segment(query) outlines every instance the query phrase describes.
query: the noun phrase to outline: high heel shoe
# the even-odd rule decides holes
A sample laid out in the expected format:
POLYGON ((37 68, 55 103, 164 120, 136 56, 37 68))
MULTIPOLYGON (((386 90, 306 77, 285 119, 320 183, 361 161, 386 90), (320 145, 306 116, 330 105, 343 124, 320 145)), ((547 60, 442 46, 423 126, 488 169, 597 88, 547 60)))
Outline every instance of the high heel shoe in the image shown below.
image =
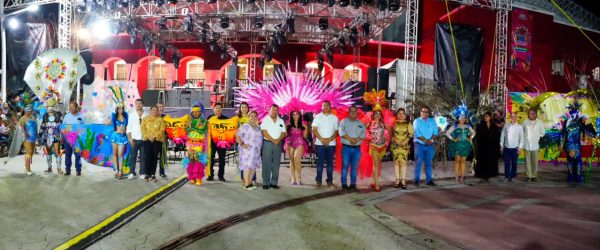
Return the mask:
POLYGON ((379 185, 375 185, 374 189, 376 193, 377 192, 381 192, 381 189, 379 185))
POLYGON ((400 179, 396 179, 396 181, 393 187, 396 188, 400 188, 401 186, 401 184, 400 179))
POLYGON ((407 185, 405 180, 403 178, 401 181, 401 188, 403 189, 407 189, 407 185))

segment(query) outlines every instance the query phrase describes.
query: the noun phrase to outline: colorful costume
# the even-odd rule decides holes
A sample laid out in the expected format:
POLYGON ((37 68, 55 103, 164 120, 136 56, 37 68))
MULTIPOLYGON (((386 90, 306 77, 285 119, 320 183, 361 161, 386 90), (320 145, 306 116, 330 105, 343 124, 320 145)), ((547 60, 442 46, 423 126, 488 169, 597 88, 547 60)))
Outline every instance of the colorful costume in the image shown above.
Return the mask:
MULTIPOLYGON (((287 137, 283 140, 285 141, 284 148, 287 153, 287 147, 297 148, 298 147, 303 147, 304 151, 303 149, 304 154, 308 154, 308 149, 306 140, 304 137, 304 129, 300 128, 296 128, 289 126, 289 133, 287 137)), ((304 124, 305 128, 308 125, 304 124)))
MULTIPOLYGON (((23 146, 25 150, 25 163, 28 174, 30 175, 31 172, 29 167, 32 162, 32 157, 34 153, 35 147, 35 142, 37 139, 37 123, 33 116, 28 117, 25 115, 19 119, 19 125, 23 128, 24 136, 25 140, 23 142, 23 146)), ((25 109, 31 111, 31 107, 29 106, 25 109)), ((20 148, 20 145, 17 146, 20 148)))
POLYGON ((570 111, 561 117, 561 129, 563 149, 564 149, 567 156, 568 177, 567 180, 571 183, 583 183, 581 149, 581 136, 583 132, 595 137, 597 134, 593 128, 592 124, 588 124, 588 117, 579 111, 581 104, 576 100, 566 108, 570 111))
POLYGON ((118 145, 125 145, 129 143, 128 139, 125 132, 118 132, 120 128, 121 129, 126 129, 128 122, 128 114, 125 112, 124 114, 125 118, 123 121, 119 120, 114 112, 112 115, 112 123, 114 130, 110 137, 110 141, 118 145))
MULTIPOLYGON (((207 121, 202 115, 196 119, 192 116, 186 128, 187 136, 186 146, 189 152, 193 152, 183 161, 184 166, 187 172, 189 181, 198 185, 202 185, 202 180, 205 175, 204 169, 207 163, 206 144, 207 121)), ((193 107, 191 112, 202 112, 200 107, 193 107)))
MULTIPOLYGON (((52 166, 52 147, 54 147, 54 144, 58 144, 59 149, 62 140, 62 135, 59 128, 62 122, 62 114, 59 112, 54 112, 50 113, 46 113, 43 117, 42 122, 40 129, 40 139, 41 143, 44 147, 44 153, 46 156, 48 167, 50 170, 52 166)), ((56 162, 57 168, 60 174, 61 164, 61 160, 62 152, 60 149, 57 153, 55 149, 54 154, 56 158, 56 162)))
POLYGON ((464 102, 456 108, 453 113, 456 121, 456 124, 448 129, 445 135, 454 142, 451 145, 451 152, 453 156, 467 157, 471 154, 472 150, 472 144, 471 139, 475 136, 475 132, 473 128, 468 124, 459 124, 459 120, 461 117, 464 118, 468 121, 470 113, 465 103, 464 102))
POLYGON ((377 157, 382 159, 385 155, 387 147, 385 135, 385 128, 383 124, 384 123, 376 123, 372 121, 369 128, 368 129, 368 133, 369 133, 371 137, 370 144, 370 152, 372 156, 375 155, 379 156, 377 157))

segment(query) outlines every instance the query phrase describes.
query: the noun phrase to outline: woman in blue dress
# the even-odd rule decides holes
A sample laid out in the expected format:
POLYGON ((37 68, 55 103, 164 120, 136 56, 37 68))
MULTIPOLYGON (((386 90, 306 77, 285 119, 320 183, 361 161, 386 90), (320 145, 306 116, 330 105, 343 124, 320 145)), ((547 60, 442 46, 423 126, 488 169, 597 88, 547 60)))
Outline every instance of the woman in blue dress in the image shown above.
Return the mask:
POLYGON ((123 103, 119 103, 114 113, 112 113, 111 120, 114 130, 110 138, 112 145, 113 154, 112 160, 116 171, 115 178, 123 178, 123 172, 124 152, 127 145, 129 143, 126 134, 126 129, 128 122, 128 115, 125 111, 123 103))

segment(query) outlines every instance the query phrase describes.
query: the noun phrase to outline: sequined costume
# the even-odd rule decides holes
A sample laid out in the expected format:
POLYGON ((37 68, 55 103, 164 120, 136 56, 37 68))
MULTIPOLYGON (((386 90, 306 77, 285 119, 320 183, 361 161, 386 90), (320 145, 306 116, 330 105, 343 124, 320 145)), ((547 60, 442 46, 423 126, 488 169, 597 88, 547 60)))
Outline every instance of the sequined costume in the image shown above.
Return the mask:
POLYGON ((186 170, 188 175, 188 180, 193 183, 200 185, 205 174, 204 170, 207 162, 206 145, 206 140, 205 142, 208 121, 202 117, 196 118, 192 117, 189 122, 186 130, 188 133, 188 138, 186 142, 186 146, 189 152, 192 152, 185 161, 187 164, 186 170))
POLYGON ((59 128, 62 122, 62 114, 59 112, 48 113, 44 114, 41 124, 39 134, 40 143, 43 147, 44 154, 46 157, 49 172, 52 167, 52 156, 55 155, 56 166, 59 173, 62 173, 61 168, 62 158, 61 160, 62 152, 60 146, 62 138, 62 134, 59 128))
POLYGON ((114 128, 114 132, 112 134, 110 138, 110 141, 118 145, 124 145, 129 143, 128 139, 126 135, 126 132, 119 132, 119 129, 126 129, 128 122, 128 116, 126 112, 125 115, 125 119, 122 121, 117 118, 116 114, 112 113, 112 123, 114 128))
POLYGON ((565 151, 567 158, 568 176, 567 180, 571 183, 583 183, 583 170, 581 152, 581 138, 582 132, 592 136, 596 137, 596 132, 593 128, 593 126, 587 122, 588 118, 579 112, 579 108, 581 105, 576 101, 571 105, 569 105, 569 112, 561 117, 561 129, 563 148, 565 151))
POLYGON ((392 140, 391 150, 393 154, 394 160, 398 161, 401 159, 405 161, 408 159, 409 151, 409 145, 402 146, 397 144, 397 140, 402 142, 407 141, 414 135, 414 129, 412 125, 408 122, 395 122, 394 127, 394 140, 392 140))
POLYGON ((469 138, 473 138, 475 136, 475 132, 470 126, 466 125, 454 125, 456 126, 451 126, 448 130, 446 134, 449 139, 453 140, 458 139, 458 141, 451 143, 451 150, 454 154, 452 155, 457 155, 461 157, 467 157, 471 154, 472 150, 472 144, 469 138))

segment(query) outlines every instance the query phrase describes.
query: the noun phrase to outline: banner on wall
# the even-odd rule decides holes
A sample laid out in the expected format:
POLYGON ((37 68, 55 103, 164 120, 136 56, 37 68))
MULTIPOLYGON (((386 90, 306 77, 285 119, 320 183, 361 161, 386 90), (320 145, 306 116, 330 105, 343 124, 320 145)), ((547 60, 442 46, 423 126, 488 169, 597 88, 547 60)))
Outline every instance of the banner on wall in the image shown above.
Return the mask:
POLYGON ((532 28, 533 26, 532 15, 528 10, 516 9, 512 11, 511 30, 511 43, 510 47, 511 55, 511 69, 517 71, 528 72, 531 67, 532 55, 532 28))

